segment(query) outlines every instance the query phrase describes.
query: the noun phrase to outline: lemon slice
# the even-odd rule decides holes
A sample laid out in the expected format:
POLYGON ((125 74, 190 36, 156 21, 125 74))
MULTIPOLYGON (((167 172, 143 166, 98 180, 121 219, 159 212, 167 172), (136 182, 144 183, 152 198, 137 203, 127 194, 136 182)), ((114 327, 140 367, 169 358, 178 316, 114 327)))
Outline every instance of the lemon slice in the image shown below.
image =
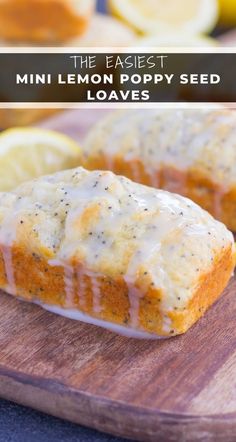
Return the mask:
POLYGON ((199 35, 194 35, 187 33, 173 33, 170 29, 170 32, 157 34, 139 38, 136 42, 136 46, 142 48, 142 47, 149 48, 149 47, 153 48, 176 47, 211 47, 218 46, 219 42, 215 39, 207 36, 199 35))
POLYGON ((109 5, 112 12, 121 19, 125 21, 142 33, 155 33, 164 30, 169 27, 181 29, 181 31, 193 34, 206 32, 210 32, 215 25, 218 17, 218 5, 217 0, 132 0, 109 0, 109 5))
POLYGON ((26 181, 34 178, 61 170, 75 167, 79 165, 80 155, 80 149, 75 141, 64 135, 53 131, 36 128, 13 128, 5 131, 0 134, 0 191, 8 191, 13 189, 18 185, 26 181))

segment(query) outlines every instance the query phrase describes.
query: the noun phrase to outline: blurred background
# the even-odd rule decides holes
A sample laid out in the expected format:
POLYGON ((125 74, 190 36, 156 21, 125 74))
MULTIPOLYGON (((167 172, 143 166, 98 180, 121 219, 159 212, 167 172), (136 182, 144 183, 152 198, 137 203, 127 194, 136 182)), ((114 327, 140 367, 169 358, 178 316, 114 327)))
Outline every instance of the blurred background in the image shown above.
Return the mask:
POLYGON ((80 46, 147 46, 197 46, 236 45, 236 0, 230 0, 78 0, 1 0, 0 9, 0 42, 2 46, 11 45, 80 46))
MULTIPOLYGON (((214 43, 218 45, 220 44, 230 46, 236 45, 236 0, 215 0, 217 1, 212 3, 215 8, 216 14, 213 20, 213 27, 205 30, 205 32, 199 32, 193 35, 203 37, 202 43, 214 43), (205 38, 207 35, 213 38, 210 40, 205 38)), ((171 9, 172 5, 176 5, 181 16, 180 7, 184 8, 181 10, 185 10, 186 6, 191 8, 191 1, 186 0, 182 1, 167 1, 163 0, 151 2, 147 2, 144 0, 139 3, 143 3, 143 8, 148 10, 148 3, 153 4, 156 11, 156 15, 157 19, 160 10, 160 16, 162 16, 161 9, 166 10, 171 9)), ((157 43, 162 34, 162 38, 160 40, 161 44, 169 45, 171 43, 174 47, 178 43, 181 35, 185 36, 182 27, 176 32, 174 24, 168 21, 168 12, 167 15, 167 25, 170 24, 174 31, 176 38, 170 41, 169 36, 172 33, 170 28, 166 33, 162 26, 159 32, 157 24, 155 31, 158 35, 157 43)), ((108 0, 97 0, 97 11, 106 14, 110 14, 112 10, 110 7, 111 2, 108 0)), ((209 12, 208 7, 207 2, 202 2, 203 6, 203 13, 208 14, 209 12)), ((187 46, 192 42, 192 37, 190 40, 185 37, 183 41, 187 46)), ((133 2, 136 9, 139 2, 133 2)), ((196 1, 197 6, 201 4, 201 1, 196 1)), ((149 33, 153 34, 152 29, 149 33)), ((196 39, 196 44, 199 42, 196 39)), ((153 42, 155 45, 155 38, 153 42)))

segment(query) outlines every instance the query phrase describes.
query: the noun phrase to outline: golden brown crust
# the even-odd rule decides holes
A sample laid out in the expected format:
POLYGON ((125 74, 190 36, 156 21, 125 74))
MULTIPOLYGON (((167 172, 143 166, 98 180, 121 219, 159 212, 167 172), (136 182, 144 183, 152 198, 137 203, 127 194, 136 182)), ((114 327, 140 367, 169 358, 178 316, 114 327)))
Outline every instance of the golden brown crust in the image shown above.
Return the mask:
POLYGON ((198 287, 194 295, 190 301, 185 311, 181 313, 175 312, 169 314, 173 321, 173 325, 180 333, 184 333, 189 327, 195 323, 216 300, 223 291, 229 281, 229 277, 233 270, 235 260, 230 249, 226 249, 222 255, 215 262, 211 272, 205 275, 201 275, 198 287))
MULTIPOLYGON (((167 331, 163 330, 163 313, 160 308, 162 295, 160 291, 150 289, 140 301, 139 318, 140 327, 147 332, 170 336, 186 332, 204 313, 215 301, 226 287, 234 266, 234 257, 231 247, 222 251, 213 264, 212 269, 208 274, 200 275, 198 284, 195 293, 189 302, 187 307, 182 310, 169 311, 166 315, 172 322, 172 328, 167 331)), ((13 263, 18 296, 28 301, 39 301, 44 304, 62 307, 66 307, 66 294, 64 280, 64 269, 59 266, 52 266, 40 255, 35 254, 31 255, 27 253, 23 244, 13 248, 13 263)), ((93 281, 87 274, 83 278, 83 296, 80 292, 79 282, 75 277, 73 283, 74 290, 73 295, 74 308, 93 317, 121 325, 130 326, 130 317, 129 313, 130 305, 127 286, 121 276, 118 280, 106 277, 97 278, 101 288, 101 297, 100 301, 102 309, 100 313, 94 312, 93 301, 93 281)), ((5 274, 3 257, 0 253, 0 283, 1 287, 7 286, 7 279, 5 274)), ((78 263, 74 263, 74 268, 78 270, 78 263)))
MULTIPOLYGON (((217 219, 223 222, 231 231, 236 231, 236 188, 231 188, 230 190, 224 191, 223 187, 216 184, 210 178, 205 176, 198 170, 192 168, 185 172, 171 167, 164 167, 156 171, 156 177, 155 181, 158 188, 167 190, 182 195, 191 199, 213 215, 217 219)), ((123 175, 142 184, 153 186, 153 176, 148 175, 143 163, 139 159, 128 161, 121 157, 117 157, 112 159, 112 172, 123 175)), ((89 170, 99 169, 104 170, 111 168, 111 163, 104 155, 99 153, 99 156, 95 157, 85 158, 82 165, 89 170)))
POLYGON ((0 37, 12 42, 17 41, 40 42, 51 42, 62 41, 80 35, 86 30, 93 7, 93 0, 87 0, 88 7, 86 13, 80 11, 78 1, 78 10, 76 11, 72 3, 68 0, 0 0, 0 37))

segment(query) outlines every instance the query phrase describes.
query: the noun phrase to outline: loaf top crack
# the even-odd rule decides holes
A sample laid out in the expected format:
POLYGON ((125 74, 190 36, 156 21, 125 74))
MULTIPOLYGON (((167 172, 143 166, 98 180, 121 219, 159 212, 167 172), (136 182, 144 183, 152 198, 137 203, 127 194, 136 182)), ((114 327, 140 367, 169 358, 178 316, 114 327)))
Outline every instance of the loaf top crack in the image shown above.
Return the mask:
POLYGON ((162 307, 167 310, 173 308, 178 297, 180 308, 185 306, 198 286, 200 275, 210 272, 216 258, 227 248, 234 250, 233 236, 222 223, 214 220, 212 216, 188 199, 165 191, 153 189, 133 182, 121 176, 117 176, 110 172, 95 171, 90 173, 81 167, 73 170, 64 171, 23 184, 12 193, 0 193, 0 248, 4 247, 23 246, 28 252, 43 256, 46 260, 74 266, 81 265, 96 275, 111 277, 115 280, 124 279, 128 285, 137 285, 144 293, 150 284, 163 292, 162 307))

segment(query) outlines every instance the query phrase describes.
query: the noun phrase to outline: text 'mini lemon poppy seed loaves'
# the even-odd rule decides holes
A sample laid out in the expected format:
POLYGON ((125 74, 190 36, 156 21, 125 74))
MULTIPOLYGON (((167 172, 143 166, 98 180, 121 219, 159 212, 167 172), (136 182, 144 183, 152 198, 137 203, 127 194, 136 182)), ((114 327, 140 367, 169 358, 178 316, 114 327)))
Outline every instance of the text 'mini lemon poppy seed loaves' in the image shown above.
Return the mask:
POLYGON ((133 337, 173 336, 184 332, 201 317, 206 310, 220 295, 227 284, 233 270, 235 253, 233 236, 226 227, 190 200, 180 196, 135 183, 124 177, 115 175, 111 172, 89 172, 82 168, 57 173, 25 183, 12 192, 0 194, 0 287, 7 292, 20 298, 40 304, 46 308, 60 314, 102 326, 133 337))
POLYGON ((188 197, 210 212, 214 216, 226 224, 231 230, 236 231, 236 111, 222 108, 218 110, 202 109, 195 110, 187 109, 173 109, 169 110, 159 109, 134 110, 113 112, 95 126, 89 134, 84 147, 84 166, 89 169, 108 169, 141 183, 168 190, 188 197))

